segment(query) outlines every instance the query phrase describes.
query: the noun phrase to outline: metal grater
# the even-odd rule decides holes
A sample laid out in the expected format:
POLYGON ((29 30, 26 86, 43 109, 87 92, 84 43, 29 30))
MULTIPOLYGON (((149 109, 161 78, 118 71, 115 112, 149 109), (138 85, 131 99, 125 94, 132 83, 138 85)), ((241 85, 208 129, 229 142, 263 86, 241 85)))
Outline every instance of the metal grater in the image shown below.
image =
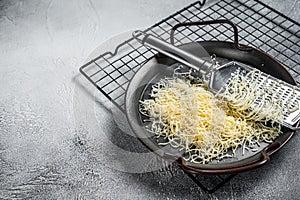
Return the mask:
MULTIPOLYGON (((154 49, 163 54, 199 72, 206 81, 210 90, 220 93, 222 89, 227 85, 234 74, 240 73, 240 75, 244 75, 253 70, 254 68, 251 67, 242 63, 233 61, 223 65, 218 65, 207 60, 202 59, 172 45, 150 34, 147 34, 141 31, 137 31, 133 33, 133 37, 142 44, 147 47, 154 49)), ((295 127, 295 124, 299 121, 300 117, 300 89, 296 86, 291 85, 280 80, 267 74, 263 73, 258 77, 261 84, 256 88, 261 91, 265 86, 270 90, 278 91, 281 95, 280 97, 282 101, 283 111, 283 120, 277 122, 293 130, 300 130, 300 128, 295 127)), ((259 97, 254 100, 253 108, 258 105, 262 101, 259 97)))
MULTIPOLYGON (((287 83, 274 77, 267 74, 260 72, 258 69, 256 74, 255 72, 253 76, 258 84, 256 90, 265 90, 265 88, 272 90, 281 95, 280 96, 283 108, 283 117, 282 121, 277 123, 281 123, 284 126, 294 130, 298 130, 299 128, 295 128, 294 126, 300 119, 300 91, 299 87, 287 83)), ((238 75, 245 77, 248 72, 253 70, 253 68, 249 66, 242 63, 234 61, 227 64, 219 67, 224 69, 224 67, 235 66, 235 71, 231 75, 231 77, 238 75)), ((259 96, 255 99, 253 107, 258 106, 263 99, 259 96)), ((229 78, 226 83, 221 87, 223 88, 228 87, 230 82, 231 78, 229 78)), ((267 93, 266 97, 267 101, 269 99, 267 93)), ((217 87, 212 85, 209 87, 217 87)), ((246 81, 251 81, 250 79, 246 81)), ((210 81, 211 83, 214 81, 210 81)))

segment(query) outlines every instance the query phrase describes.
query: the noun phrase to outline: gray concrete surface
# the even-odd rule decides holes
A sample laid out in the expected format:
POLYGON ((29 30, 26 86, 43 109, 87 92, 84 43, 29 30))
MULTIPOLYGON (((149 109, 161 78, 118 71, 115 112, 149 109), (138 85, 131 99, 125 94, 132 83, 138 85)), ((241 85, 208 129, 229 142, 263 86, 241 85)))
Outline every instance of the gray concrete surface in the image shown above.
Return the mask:
MULTIPOLYGON (((100 94, 79 74, 78 69, 86 60, 94 49, 114 35, 130 30, 149 26, 187 5, 194 1, 188 0, 148 0, 88 0, 84 1, 76 0, 0 0, 0 199, 300 199, 299 183, 300 179, 300 138, 298 132, 287 145, 273 156, 268 164, 258 169, 240 174, 212 195, 207 195, 174 165, 160 170, 152 170, 161 167, 161 161, 155 159, 138 140, 125 134, 118 128, 110 111, 112 105, 100 94)), ((263 0, 269 5, 297 21, 300 22, 300 0, 263 0)))

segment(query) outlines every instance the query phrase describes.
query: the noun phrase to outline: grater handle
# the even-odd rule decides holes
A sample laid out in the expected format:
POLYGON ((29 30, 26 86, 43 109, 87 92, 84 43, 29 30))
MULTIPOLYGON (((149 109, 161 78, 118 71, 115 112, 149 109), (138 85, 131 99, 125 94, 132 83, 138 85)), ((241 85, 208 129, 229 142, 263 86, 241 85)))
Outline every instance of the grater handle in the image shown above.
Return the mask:
POLYGON ((214 64, 200 58, 171 44, 164 41, 150 34, 146 34, 145 32, 140 31, 136 31, 134 32, 133 33, 133 37, 143 45, 151 48, 185 65, 200 72, 201 74, 206 75, 213 69, 214 65, 214 64))

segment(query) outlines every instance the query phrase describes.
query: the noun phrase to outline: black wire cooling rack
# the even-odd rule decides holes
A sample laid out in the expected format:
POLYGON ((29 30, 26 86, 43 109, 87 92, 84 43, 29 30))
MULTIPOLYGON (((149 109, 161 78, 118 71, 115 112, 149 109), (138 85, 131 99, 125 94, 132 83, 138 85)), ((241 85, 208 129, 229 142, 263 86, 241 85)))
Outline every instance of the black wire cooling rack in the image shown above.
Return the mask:
MULTIPOLYGON (((208 7, 204 6, 206 0, 202 0, 194 3, 182 9, 150 27, 144 31, 155 35, 166 41, 170 41, 170 32, 173 26, 179 23, 186 22, 215 20, 218 19, 227 19, 236 24, 239 30, 239 39, 240 43, 254 47, 268 53, 286 66, 299 85, 300 83, 300 24, 258 0, 222 0, 208 7)), ((157 53, 142 46, 132 38, 131 38, 117 46, 115 52, 107 52, 95 58, 81 67, 80 72, 101 92, 117 106, 120 110, 124 112, 125 93, 130 80, 134 74, 147 60, 157 53)), ((175 34, 175 45, 178 45, 194 41, 205 41, 209 40, 232 41, 233 35, 231 28, 224 25, 208 25, 204 28, 199 26, 185 27, 177 30, 175 34)), ((203 186, 201 182, 196 180, 193 175, 188 174, 201 188, 208 192, 213 192, 224 183, 233 176, 222 177, 218 176, 219 182, 215 184, 210 188, 203 186)))

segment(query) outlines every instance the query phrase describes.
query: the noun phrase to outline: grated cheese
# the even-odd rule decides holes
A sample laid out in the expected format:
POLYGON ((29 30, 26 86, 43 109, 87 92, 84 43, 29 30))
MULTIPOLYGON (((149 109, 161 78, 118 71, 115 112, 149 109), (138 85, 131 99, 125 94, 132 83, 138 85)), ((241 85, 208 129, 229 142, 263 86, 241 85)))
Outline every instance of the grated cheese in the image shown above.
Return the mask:
MULTIPOLYGON (((212 161, 212 159, 221 159, 227 157, 233 157, 237 148, 242 147, 244 152, 246 148, 255 151, 255 146, 261 142, 270 142, 278 136, 280 132, 280 126, 274 123, 270 126, 265 125, 267 120, 267 113, 264 112, 259 116, 260 107, 249 112, 250 105, 255 99, 252 90, 249 90, 249 83, 246 83, 238 77, 231 79, 231 90, 226 89, 225 95, 230 101, 215 97, 216 95, 207 90, 206 85, 198 82, 196 83, 189 73, 177 75, 175 70, 175 76, 171 78, 165 78, 152 86, 151 99, 147 99, 140 102, 140 111, 143 115, 148 116, 151 122, 150 131, 154 132, 158 138, 160 137, 165 138, 166 142, 158 144, 163 145, 168 144, 185 152, 184 158, 188 161, 195 163, 206 163, 212 161), (232 149, 232 153, 228 152, 232 149)), ((269 107, 270 113, 274 109, 269 107)), ((274 111, 273 115, 280 115, 274 111)))

